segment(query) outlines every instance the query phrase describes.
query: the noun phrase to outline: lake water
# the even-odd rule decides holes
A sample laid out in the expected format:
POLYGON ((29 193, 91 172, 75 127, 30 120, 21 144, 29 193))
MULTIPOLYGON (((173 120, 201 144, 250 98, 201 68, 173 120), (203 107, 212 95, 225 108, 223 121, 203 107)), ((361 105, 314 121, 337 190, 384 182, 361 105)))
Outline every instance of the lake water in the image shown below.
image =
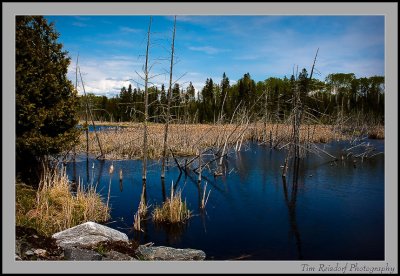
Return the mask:
MULTIPOLYGON (((96 125, 96 127, 90 124, 88 127, 89 132, 94 132, 94 129, 96 129, 96 131, 116 131, 125 127, 120 126, 116 126, 100 125, 96 125)), ((82 128, 82 125, 80 125, 76 126, 80 129, 82 128)))
MULTIPOLYGON (((151 212, 155 205, 162 203, 166 196, 169 196, 172 181, 176 189, 181 189, 188 206, 194 214, 187 224, 179 227, 163 226, 154 225, 150 218, 142 223, 145 233, 139 233, 132 230, 133 218, 138 207, 142 191, 142 183, 141 176, 142 168, 140 160, 114 160, 113 164, 115 169, 112 176, 111 195, 112 218, 107 225, 124 232, 131 238, 138 239, 142 243, 152 242, 156 245, 200 249, 206 252, 207 260, 299 260, 384 260, 384 154, 379 154, 363 160, 358 158, 356 164, 351 157, 334 162, 326 154, 306 156, 301 162, 297 182, 293 181, 291 168, 285 182, 281 176, 281 167, 287 151, 271 150, 267 147, 250 142, 240 152, 230 154, 225 164, 228 174, 216 178, 206 170, 201 184, 197 184, 197 174, 181 174, 171 159, 164 184, 160 180, 160 160, 149 162, 145 196, 151 212), (201 195, 206 182, 211 193, 204 213, 199 208, 201 195), (121 187, 118 172, 123 169, 123 179, 121 187)), ((98 183, 98 189, 106 199, 110 177, 108 171, 111 161, 100 161, 90 157, 88 165, 82 156, 75 164, 67 163, 67 172, 72 180, 74 174, 85 181, 98 183), (89 178, 87 174, 87 164, 89 168, 89 178)), ((334 156, 341 157, 341 149, 350 147, 348 141, 317 145, 334 156)), ((384 140, 364 140, 376 148, 376 152, 384 152, 384 140)), ((359 153, 363 148, 359 147, 354 149, 355 154, 359 153)))

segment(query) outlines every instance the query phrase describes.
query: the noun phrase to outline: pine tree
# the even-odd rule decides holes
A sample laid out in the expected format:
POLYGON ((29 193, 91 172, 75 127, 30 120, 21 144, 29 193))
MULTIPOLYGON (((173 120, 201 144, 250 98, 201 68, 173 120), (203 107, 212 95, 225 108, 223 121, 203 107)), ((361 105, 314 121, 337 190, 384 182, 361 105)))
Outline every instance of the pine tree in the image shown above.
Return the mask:
POLYGON ((72 84, 67 78, 67 72, 70 59, 62 48, 62 44, 57 42, 59 35, 56 31, 54 25, 41 16, 16 16, 16 165, 17 175, 21 176, 25 181, 35 185, 40 175, 40 162, 45 160, 47 156, 57 154, 64 150, 71 149, 77 138, 77 107, 78 102, 76 92, 72 84))

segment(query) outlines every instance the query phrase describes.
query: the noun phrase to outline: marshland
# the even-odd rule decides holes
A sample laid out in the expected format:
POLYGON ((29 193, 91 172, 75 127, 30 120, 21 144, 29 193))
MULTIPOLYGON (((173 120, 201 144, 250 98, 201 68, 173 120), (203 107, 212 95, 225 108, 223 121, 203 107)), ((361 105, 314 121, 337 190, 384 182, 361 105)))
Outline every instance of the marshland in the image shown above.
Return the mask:
POLYGON ((290 77, 263 76, 264 80, 256 81, 248 72, 232 82, 224 72, 220 83, 208 77, 203 86, 195 88, 191 81, 185 82, 176 76, 176 35, 179 16, 172 17, 165 50, 168 58, 152 60, 153 38, 158 17, 146 19, 142 44, 143 56, 141 72, 135 71, 138 80, 125 80, 114 96, 95 95, 92 82, 86 80, 90 75, 80 71, 86 61, 82 55, 75 56, 72 78, 66 76, 71 60, 53 35, 39 45, 57 54, 57 62, 52 62, 42 71, 44 57, 31 49, 34 42, 21 38, 33 36, 40 40, 46 34, 55 32, 54 25, 48 23, 45 17, 18 17, 17 90, 17 124, 16 223, 18 227, 32 228, 40 234, 47 236, 88 221, 94 221, 126 233, 135 244, 151 243, 179 248, 192 248, 205 251, 208 260, 379 260, 384 259, 384 169, 385 135, 384 120, 385 78, 379 75, 361 76, 355 73, 327 73, 325 78, 319 77, 319 59, 327 59, 317 46, 312 52, 309 69, 293 66, 290 77), (165 61, 164 83, 154 83, 158 75, 154 68, 161 60, 165 61), (47 73, 58 69, 59 75, 47 73))

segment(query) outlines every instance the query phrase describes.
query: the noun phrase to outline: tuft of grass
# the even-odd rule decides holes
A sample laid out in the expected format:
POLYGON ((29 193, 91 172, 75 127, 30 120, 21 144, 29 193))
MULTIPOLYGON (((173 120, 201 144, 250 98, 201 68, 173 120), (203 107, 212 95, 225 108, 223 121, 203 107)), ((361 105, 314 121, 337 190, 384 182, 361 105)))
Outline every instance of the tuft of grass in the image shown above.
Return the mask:
POLYGON ((385 126, 376 126, 370 129, 368 134, 368 138, 373 139, 383 139, 385 138, 384 127, 385 126))
POLYGON ((184 222, 191 217, 191 211, 187 207, 186 201, 182 202, 181 191, 176 191, 174 195, 173 184, 171 190, 171 195, 161 206, 157 206, 153 211, 153 221, 157 223, 179 223, 184 222))
POLYGON ((92 185, 85 190, 79 181, 76 195, 71 194, 70 185, 65 169, 51 169, 45 168, 43 176, 41 180, 37 191, 27 185, 21 184, 16 184, 16 225, 21 226, 35 228, 42 235, 49 236, 56 232, 61 231, 88 221, 102 221, 109 218, 109 211, 100 196, 92 185))
POLYGON ((109 253, 109 250, 102 244, 98 244, 97 247, 94 248, 94 250, 98 253, 103 256, 105 256, 108 251, 109 253))

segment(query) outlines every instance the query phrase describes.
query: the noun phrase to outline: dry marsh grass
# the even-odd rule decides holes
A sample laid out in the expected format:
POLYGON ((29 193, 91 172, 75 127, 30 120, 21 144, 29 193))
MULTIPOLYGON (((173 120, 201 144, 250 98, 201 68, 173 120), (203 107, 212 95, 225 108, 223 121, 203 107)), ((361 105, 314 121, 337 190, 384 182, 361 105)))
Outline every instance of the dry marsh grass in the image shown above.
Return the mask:
POLYGON ((368 134, 368 138, 373 139, 384 139, 385 135, 384 131, 384 127, 382 126, 375 126, 370 129, 368 134))
POLYGON ((181 191, 176 191, 174 194, 173 187, 171 187, 171 196, 160 206, 156 206, 152 213, 153 221, 157 223, 181 223, 187 221, 191 216, 191 211, 187 207, 186 201, 182 202, 181 191))
POLYGON ((37 191, 26 185, 20 184, 16 184, 16 225, 30 227, 34 228, 41 234, 48 236, 56 232, 64 230, 87 221, 102 221, 109 218, 109 211, 106 207, 100 196, 92 186, 85 190, 79 184, 75 195, 71 194, 69 181, 66 175, 65 169, 60 172, 57 170, 52 170, 46 169, 37 191))
POLYGON ((139 203, 139 206, 137 211, 134 215, 134 223, 133 225, 135 230, 144 232, 144 231, 141 226, 141 222, 146 216, 148 212, 149 207, 146 203, 144 195, 144 189, 141 195, 141 199, 139 203))
MULTIPOLYGON (((268 124, 265 130, 263 123, 253 123, 246 125, 226 124, 222 125, 204 124, 171 124, 169 128, 169 146, 176 156, 194 156, 198 150, 202 150, 211 147, 223 148, 222 147, 226 139, 229 146, 233 146, 242 141, 254 140, 263 143, 269 143, 271 137, 273 146, 278 144, 282 145, 290 141, 292 134, 292 126, 288 124, 268 124)), ((121 129, 101 131, 97 132, 99 136, 106 159, 134 159, 141 158, 143 154, 143 125, 138 123, 128 123, 108 123, 108 125, 122 125, 126 127, 121 129)), ((310 125, 302 124, 300 131, 300 138, 301 142, 309 142, 326 143, 332 140, 338 140, 349 139, 349 135, 342 133, 332 125, 310 125)), ((160 158, 162 155, 164 131, 164 124, 149 123, 148 128, 148 158, 153 159, 160 158)), ((100 152, 94 132, 89 132, 89 146, 91 154, 100 155, 100 152)), ((76 150, 82 153, 86 151, 86 138, 84 132, 80 137, 80 142, 76 150)), ((379 137, 384 137, 383 126, 377 126, 373 133, 379 133, 379 137)), ((104 123, 96 122, 99 125, 104 123)))

